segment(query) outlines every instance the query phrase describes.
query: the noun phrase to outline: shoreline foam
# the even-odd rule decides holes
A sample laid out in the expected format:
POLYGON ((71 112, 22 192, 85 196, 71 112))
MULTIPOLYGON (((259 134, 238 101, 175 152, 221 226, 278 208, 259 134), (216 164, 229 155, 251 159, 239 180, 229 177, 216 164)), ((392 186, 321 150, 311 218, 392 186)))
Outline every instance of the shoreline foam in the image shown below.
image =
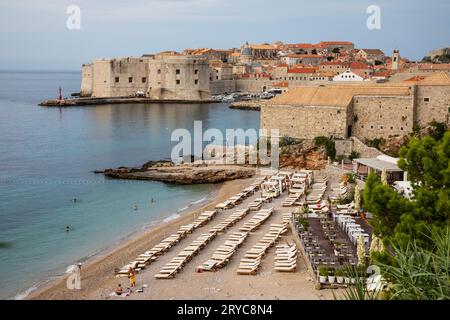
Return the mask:
POLYGON ((153 228, 161 227, 182 217, 193 213, 192 211, 198 210, 202 202, 214 202, 215 198, 219 192, 221 187, 217 190, 209 191, 205 196, 198 200, 189 202, 188 205, 171 213, 164 217, 157 218, 143 225, 135 231, 88 255, 78 259, 71 264, 65 267, 65 270, 56 272, 52 275, 47 276, 43 279, 35 282, 29 287, 8 298, 10 300, 22 300, 30 298, 41 290, 51 286, 61 281, 68 276, 68 269, 77 263, 81 263, 83 267, 87 267, 98 259, 102 259, 103 256, 113 252, 118 247, 125 246, 129 243, 142 237, 148 232, 151 232, 153 228))
MULTIPOLYGON (((232 180, 224 183, 216 190, 209 193, 207 197, 197 205, 192 205, 191 209, 168 221, 160 220, 152 226, 147 229, 142 229, 135 234, 131 235, 119 243, 113 244, 102 250, 86 261, 84 263, 82 269, 82 278, 89 278, 94 277, 101 281, 113 276, 112 269, 121 265, 160 241, 163 236, 176 230, 178 226, 191 220, 197 213, 214 207, 216 203, 225 199, 242 188, 242 184, 246 181, 253 182, 255 178, 250 178, 243 180, 232 180)), ((64 299, 65 281, 67 274, 61 274, 43 284, 35 285, 36 289, 28 293, 23 299, 64 299)), ((76 299, 83 299, 84 295, 75 291, 76 299)), ((191 202, 191 203, 200 201, 201 199, 191 202)))

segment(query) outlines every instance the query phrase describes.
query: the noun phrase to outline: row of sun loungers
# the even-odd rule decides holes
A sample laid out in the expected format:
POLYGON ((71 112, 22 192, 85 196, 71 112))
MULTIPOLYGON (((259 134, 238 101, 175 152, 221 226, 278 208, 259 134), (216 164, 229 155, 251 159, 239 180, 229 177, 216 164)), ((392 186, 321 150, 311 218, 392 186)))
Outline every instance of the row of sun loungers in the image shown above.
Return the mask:
POLYGON ((297 258, 297 249, 295 244, 290 245, 278 245, 276 250, 275 265, 275 271, 282 272, 293 272, 296 270, 297 258))
POLYGON ((344 198, 347 196, 350 190, 350 187, 343 183, 339 183, 341 184, 331 186, 331 190, 330 199, 334 201, 344 198))
POLYGON ((202 234, 201 236, 191 243, 191 245, 184 249, 170 262, 157 274, 154 276, 158 279, 164 279, 173 278, 178 271, 182 269, 183 266, 191 260, 193 256, 197 254, 207 243, 217 236, 218 233, 222 232, 242 219, 249 211, 248 209, 243 209, 235 212, 228 217, 222 222, 218 224, 209 230, 208 233, 202 234), (181 258, 185 258, 182 264, 177 263, 181 258))
MULTIPOLYGON (((181 226, 176 233, 166 238, 151 249, 140 255, 133 261, 127 264, 115 272, 119 276, 124 276, 128 275, 129 267, 133 268, 137 273, 153 261, 157 259, 157 257, 163 254, 185 237, 196 229, 203 226, 211 220, 218 212, 218 210, 231 208, 243 201, 244 199, 252 194, 259 189, 263 179, 259 177, 254 183, 235 196, 230 198, 224 202, 217 205, 216 210, 206 211, 199 215, 195 220, 195 221, 189 224, 181 226)), ((235 222, 241 219, 244 215, 248 213, 248 210, 240 211, 235 213, 234 216, 231 216, 226 220, 235 222)), ((220 225, 216 226, 218 232, 222 231, 229 226, 226 221, 225 222, 220 225)))
POLYGON ((262 239, 250 249, 246 252, 245 256, 241 260, 238 268, 237 273, 241 275, 252 275, 256 274, 260 265, 262 259, 266 252, 279 238, 283 233, 287 231, 287 225, 284 221, 282 224, 272 224, 268 233, 266 233, 262 239))
POLYGON ((215 207, 216 210, 221 210, 233 208, 235 206, 239 204, 245 199, 250 196, 260 188, 260 185, 259 180, 253 183, 253 184, 246 188, 241 192, 236 195, 229 198, 225 201, 221 203, 218 203, 215 207))
POLYGON ((218 211, 214 210, 212 211, 207 211, 203 212, 191 223, 186 225, 182 225, 177 232, 164 239, 158 244, 148 251, 140 255, 133 261, 119 269, 116 273, 116 275, 121 276, 127 276, 129 271, 130 266, 134 271, 138 272, 144 268, 148 265, 158 257, 166 252, 175 245, 181 240, 196 229, 204 225, 214 218, 218 211))
POLYGON ((248 214, 249 210, 250 209, 240 209, 242 210, 238 210, 230 215, 222 222, 214 226, 211 230, 217 232, 222 232, 224 231, 239 221, 246 215, 248 214))
POLYGON ((167 264, 163 266, 159 273, 155 275, 155 278, 160 279, 166 279, 173 278, 177 272, 183 268, 189 261, 217 235, 217 232, 209 231, 209 232, 202 234, 188 246, 186 247, 173 258, 167 264))
POLYGON ((272 207, 267 209, 263 209, 259 211, 248 221, 242 225, 239 229, 239 231, 244 232, 250 232, 259 227, 270 217, 274 210, 274 208, 272 207))
POLYGON ((290 195, 281 202, 281 205, 284 207, 290 207, 295 205, 298 204, 299 198, 300 200, 301 195, 296 193, 297 194, 294 194, 290 195))
POLYGON ((343 215, 341 214, 348 215, 356 215, 357 213, 354 207, 354 203, 352 200, 352 202, 348 204, 340 205, 338 204, 336 207, 336 213, 339 215, 343 215))
POLYGON ((195 270, 199 272, 204 271, 215 271, 220 268, 226 265, 236 251, 239 246, 243 243, 249 234, 249 232, 236 232, 231 234, 223 244, 216 249, 211 258, 206 261, 195 270))
POLYGON ((327 182, 326 180, 322 182, 316 182, 310 186, 310 192, 307 197, 307 203, 310 204, 315 204, 319 203, 322 199, 327 187, 327 182))

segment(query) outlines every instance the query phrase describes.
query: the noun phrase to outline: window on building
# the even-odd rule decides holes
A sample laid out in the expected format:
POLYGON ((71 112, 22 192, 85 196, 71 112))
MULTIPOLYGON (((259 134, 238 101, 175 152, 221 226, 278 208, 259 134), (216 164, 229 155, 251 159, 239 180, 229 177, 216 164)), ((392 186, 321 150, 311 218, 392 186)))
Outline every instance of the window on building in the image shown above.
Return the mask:
POLYGON ((147 81, 146 77, 142 77, 142 83, 146 83, 146 79, 147 81))
POLYGON ((194 74, 198 74, 198 69, 195 69, 194 72, 194 74))
POLYGON ((115 83, 119 83, 119 77, 115 77, 115 83))
POLYGON ((393 127, 391 125, 390 129, 393 130, 393 127))
POLYGON ((129 83, 132 83, 133 81, 133 77, 129 77, 128 80, 129 83))
POLYGON ((373 125, 371 125, 370 128, 373 129, 373 125))
POLYGON ((179 79, 177 79, 176 82, 177 86, 178 85, 181 83, 179 79))
POLYGON ((161 74, 161 69, 158 69, 157 72, 159 74, 161 74))
POLYGON ((176 73, 177 75, 180 74, 180 69, 176 69, 176 73))
POLYGON ((403 127, 401 127, 400 130, 403 131, 403 127))
POLYGON ((423 102, 429 102, 430 100, 430 98, 429 97, 425 97, 423 100, 425 101, 423 102))
POLYGON ((194 81, 197 86, 198 83, 198 79, 194 79, 196 80, 194 81))
POLYGON ((216 80, 220 79, 218 78, 220 77, 216 76, 216 80))

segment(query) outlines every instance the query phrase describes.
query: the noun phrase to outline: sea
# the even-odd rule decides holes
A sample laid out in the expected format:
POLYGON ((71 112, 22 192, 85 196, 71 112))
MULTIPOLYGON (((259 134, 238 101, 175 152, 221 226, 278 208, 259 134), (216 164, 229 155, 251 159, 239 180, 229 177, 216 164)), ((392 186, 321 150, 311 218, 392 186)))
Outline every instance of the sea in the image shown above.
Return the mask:
POLYGON ((93 171, 122 166, 139 166, 150 160, 170 159, 172 147, 178 142, 171 140, 172 131, 181 128, 193 133, 194 121, 202 121, 203 130, 215 127, 225 133, 226 129, 259 129, 259 112, 229 109, 227 104, 122 104, 60 108, 39 107, 38 103, 42 100, 56 98, 60 86, 65 97, 80 90, 81 72, 12 71, 0 71, 0 299, 24 299, 35 289, 56 277, 63 275, 75 263, 84 262, 152 226, 172 219, 207 201, 217 193, 219 185, 170 185, 159 182, 120 180, 109 179, 93 171))

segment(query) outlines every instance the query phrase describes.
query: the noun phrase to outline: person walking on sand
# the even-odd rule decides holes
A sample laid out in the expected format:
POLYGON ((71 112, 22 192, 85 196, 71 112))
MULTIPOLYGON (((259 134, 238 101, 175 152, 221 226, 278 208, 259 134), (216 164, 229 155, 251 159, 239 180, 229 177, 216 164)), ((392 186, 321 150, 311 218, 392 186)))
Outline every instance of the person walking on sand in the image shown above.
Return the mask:
POLYGON ((128 277, 130 281, 130 286, 131 288, 135 287, 136 279, 136 277, 134 269, 131 266, 128 271, 128 277))

